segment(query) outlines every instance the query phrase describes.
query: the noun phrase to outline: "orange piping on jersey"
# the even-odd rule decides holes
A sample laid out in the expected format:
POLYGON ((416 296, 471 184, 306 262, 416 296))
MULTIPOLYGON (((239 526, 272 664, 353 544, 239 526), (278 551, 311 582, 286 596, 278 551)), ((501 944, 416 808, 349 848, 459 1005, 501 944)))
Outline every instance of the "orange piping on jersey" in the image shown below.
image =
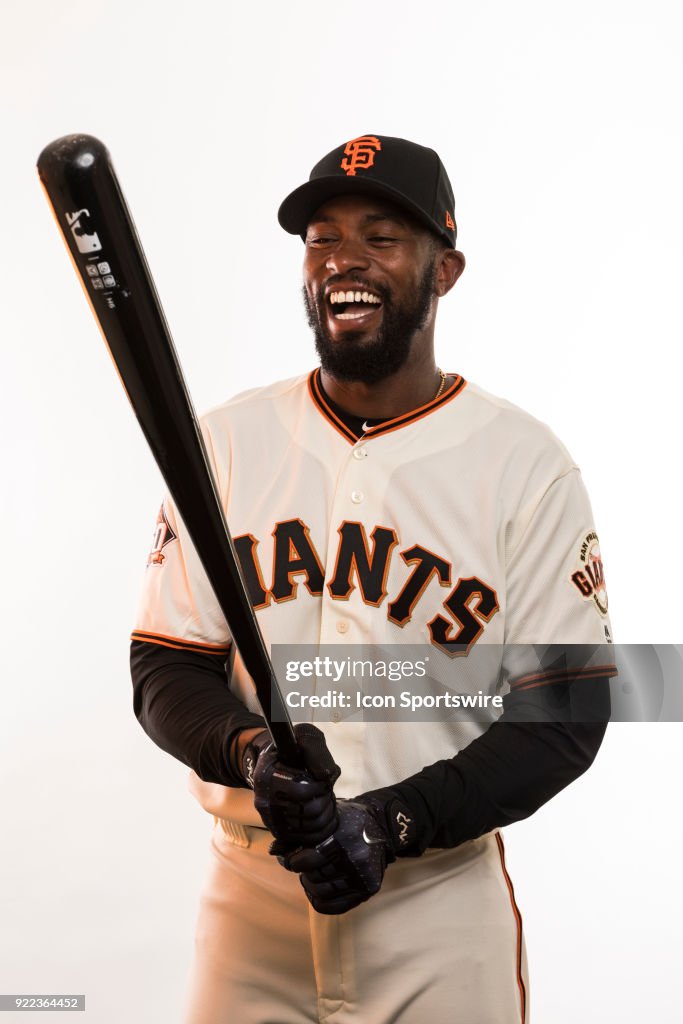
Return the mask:
POLYGON ((522 974, 522 917, 515 900, 513 885, 506 868, 504 854, 504 846, 502 837, 498 831, 495 836, 498 848, 502 868, 517 926, 517 949, 516 953, 517 965, 517 981, 520 994, 521 1024, 526 1024, 526 990, 522 974))
POLYGON ((334 412, 325 400, 319 386, 319 380, 320 370, 316 369, 309 374, 308 383, 309 392, 315 404, 324 416, 339 433, 348 441, 353 445, 357 443, 358 439, 355 435, 334 412))
POLYGON ((369 429, 364 436, 369 439, 394 431, 406 425, 411 424, 428 415, 460 394, 468 382, 456 373, 453 385, 448 389, 437 399, 433 399, 429 403, 401 416, 387 421, 369 429))
MULTIPOLYGON (((412 411, 393 418, 368 429, 363 435, 364 439, 371 439, 398 429, 423 417, 455 398, 463 389, 467 383, 460 375, 456 374, 454 382, 443 394, 436 398, 412 411)), ((354 433, 347 428, 326 402, 319 385, 320 369, 318 368, 309 375, 308 382, 309 392, 319 410, 346 440, 355 445, 359 440, 354 433)))
POLYGON ((227 655, 230 651, 232 644, 224 645, 213 645, 190 641, 175 637, 168 636, 161 634, 154 634, 135 630, 131 635, 132 640, 147 642, 175 649, 183 649, 195 651, 202 653, 218 655, 227 655))
POLYGON ((570 670, 570 669, 555 670, 543 673, 538 673, 519 678, 510 684, 511 689, 516 689, 528 690, 536 687, 573 679, 604 678, 611 678, 618 674, 617 665, 610 665, 590 666, 583 669, 570 670))

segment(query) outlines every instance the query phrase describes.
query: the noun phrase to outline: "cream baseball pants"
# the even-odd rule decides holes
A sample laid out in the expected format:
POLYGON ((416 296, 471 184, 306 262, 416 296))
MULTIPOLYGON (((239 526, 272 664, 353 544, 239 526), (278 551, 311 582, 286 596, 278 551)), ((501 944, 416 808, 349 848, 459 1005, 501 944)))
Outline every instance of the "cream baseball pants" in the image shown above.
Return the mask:
POLYGON ((268 852, 270 832, 218 819, 211 838, 209 873, 202 893, 184 1024, 445 1024, 529 1024, 527 968, 521 922, 505 867, 501 835, 493 833, 453 850, 427 851, 421 858, 401 859, 388 867, 380 892, 358 908, 339 916, 319 915, 310 907, 297 875, 286 872, 268 852))

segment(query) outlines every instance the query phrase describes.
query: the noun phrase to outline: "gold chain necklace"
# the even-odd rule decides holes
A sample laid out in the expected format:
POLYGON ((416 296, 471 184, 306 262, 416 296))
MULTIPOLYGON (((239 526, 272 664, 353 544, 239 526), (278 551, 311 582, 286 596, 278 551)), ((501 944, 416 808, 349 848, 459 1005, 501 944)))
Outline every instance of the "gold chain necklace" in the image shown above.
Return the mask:
POLYGON ((440 380, 440 384, 438 389, 432 401, 435 401, 443 392, 447 382, 448 377, 446 373, 439 367, 440 380))

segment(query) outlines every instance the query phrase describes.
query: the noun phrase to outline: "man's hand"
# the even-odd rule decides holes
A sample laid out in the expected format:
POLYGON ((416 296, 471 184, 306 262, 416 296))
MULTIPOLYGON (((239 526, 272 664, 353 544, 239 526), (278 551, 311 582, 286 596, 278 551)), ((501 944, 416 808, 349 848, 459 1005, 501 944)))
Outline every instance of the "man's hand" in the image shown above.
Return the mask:
POLYGON ((241 763, 243 776, 254 791, 256 807, 265 825, 276 839, 290 848, 303 846, 314 847, 336 831, 339 822, 333 786, 341 773, 327 747, 324 734, 312 724, 299 724, 294 727, 297 743, 302 752, 305 769, 292 769, 280 761, 267 732, 262 732, 253 737, 244 750, 241 763))
POLYGON ((416 836, 416 826, 411 812, 398 798, 384 801, 366 793, 352 801, 342 800, 337 802, 339 826, 335 833, 315 848, 290 852, 276 842, 270 850, 288 870, 300 873, 302 885, 314 909, 321 914, 342 914, 364 902, 380 890, 387 865, 401 855, 410 855, 412 843, 416 836))

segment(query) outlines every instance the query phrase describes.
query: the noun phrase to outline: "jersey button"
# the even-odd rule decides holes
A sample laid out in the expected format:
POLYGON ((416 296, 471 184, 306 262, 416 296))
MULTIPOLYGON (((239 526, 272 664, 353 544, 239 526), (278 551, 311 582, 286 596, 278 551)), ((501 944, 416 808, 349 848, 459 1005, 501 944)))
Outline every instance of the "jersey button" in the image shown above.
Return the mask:
POLYGON ((367 450, 364 446, 353 448, 353 457, 358 460, 362 460, 366 458, 368 454, 367 450))
POLYGON ((359 491, 353 491, 351 494, 351 501, 356 504, 361 503, 364 497, 363 492, 359 491))
POLYGON ((347 633, 349 628, 349 623, 345 620, 339 620, 336 625, 337 632, 341 634, 347 633))

